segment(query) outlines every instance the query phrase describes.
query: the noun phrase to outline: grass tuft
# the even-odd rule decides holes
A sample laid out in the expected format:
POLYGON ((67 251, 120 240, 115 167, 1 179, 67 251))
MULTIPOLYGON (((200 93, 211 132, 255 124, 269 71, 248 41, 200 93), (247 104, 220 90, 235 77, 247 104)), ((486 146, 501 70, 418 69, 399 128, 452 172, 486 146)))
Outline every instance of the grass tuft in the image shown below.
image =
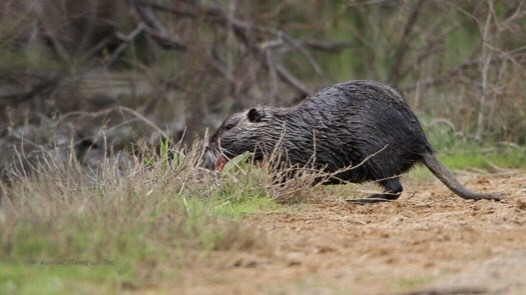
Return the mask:
POLYGON ((159 277, 166 275, 166 267, 158 267, 170 260, 172 272, 183 267, 186 253, 198 251, 258 250, 267 248, 268 242, 263 235, 236 222, 242 216, 255 212, 280 210, 280 206, 270 198, 266 189, 268 176, 254 177, 250 169, 234 169, 221 175, 195 166, 199 161, 198 147, 187 153, 178 147, 169 150, 164 146, 159 155, 150 154, 125 169, 108 161, 93 174, 85 175, 77 164, 64 165, 52 159, 36 164, 38 172, 33 174, 16 172, 9 187, 4 187, 0 217, 0 291, 10 293, 30 294, 37 289, 45 293, 65 293, 74 286, 93 292, 122 290, 131 287, 140 288, 159 277))

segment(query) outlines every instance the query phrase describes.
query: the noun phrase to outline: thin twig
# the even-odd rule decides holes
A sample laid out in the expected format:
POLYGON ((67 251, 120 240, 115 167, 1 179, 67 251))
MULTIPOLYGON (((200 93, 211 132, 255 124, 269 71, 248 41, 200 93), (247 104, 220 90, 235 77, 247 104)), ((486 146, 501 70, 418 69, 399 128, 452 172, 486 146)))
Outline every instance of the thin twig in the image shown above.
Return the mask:
POLYGON ((113 53, 106 64, 107 67, 110 67, 124 50, 125 50, 129 43, 133 41, 144 29, 145 27, 144 23, 140 22, 136 27, 131 33, 127 35, 118 32, 117 31, 116 36, 123 41, 119 46, 113 53))
POLYGON ((488 93, 488 76, 489 66, 492 58, 490 50, 486 45, 489 43, 490 33, 490 27, 492 20, 493 12, 493 0, 489 0, 488 4, 489 8, 488 13, 484 29, 483 42, 483 59, 485 60, 484 65, 482 69, 482 85, 479 110, 477 122, 477 128, 475 136, 475 139, 480 141, 482 134, 484 130, 484 119, 486 104, 488 93))

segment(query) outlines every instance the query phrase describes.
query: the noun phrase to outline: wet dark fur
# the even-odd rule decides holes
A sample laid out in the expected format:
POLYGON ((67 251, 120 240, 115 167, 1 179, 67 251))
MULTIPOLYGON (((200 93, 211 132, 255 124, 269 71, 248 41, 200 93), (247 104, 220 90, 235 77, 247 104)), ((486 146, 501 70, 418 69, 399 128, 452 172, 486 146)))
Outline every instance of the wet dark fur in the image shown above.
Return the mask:
POLYGON ((376 181, 384 187, 385 193, 359 200, 366 203, 396 199, 403 190, 398 176, 406 172, 416 163, 423 163, 441 180, 456 193, 462 197, 470 199, 501 199, 496 195, 474 193, 467 190, 437 161, 420 125, 416 117, 401 94, 394 88, 372 81, 349 81, 330 86, 310 96, 296 106, 289 108, 260 107, 236 114, 227 119, 210 139, 208 149, 210 158, 222 154, 230 158, 248 151, 255 152, 256 161, 272 153, 279 141, 280 160, 284 163, 299 167, 314 165, 315 168, 331 173, 353 166, 358 166, 339 173, 325 182, 329 184, 339 183, 343 181, 355 182, 376 181))

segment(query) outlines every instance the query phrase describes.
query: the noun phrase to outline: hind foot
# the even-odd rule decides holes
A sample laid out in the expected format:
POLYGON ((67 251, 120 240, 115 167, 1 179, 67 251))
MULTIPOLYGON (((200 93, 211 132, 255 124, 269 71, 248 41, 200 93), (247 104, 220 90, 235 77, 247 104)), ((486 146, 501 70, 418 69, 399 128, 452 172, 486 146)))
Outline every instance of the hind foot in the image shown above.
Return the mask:
POLYGON ((346 200, 348 203, 360 205, 372 204, 376 203, 385 202, 390 202, 398 199, 402 192, 403 188, 398 178, 393 179, 385 180, 378 182, 384 189, 384 193, 380 194, 375 194, 368 197, 367 198, 351 199, 346 200))
POLYGON ((378 203, 383 202, 390 202, 394 201, 398 198, 400 194, 396 195, 390 194, 375 194, 366 198, 352 199, 345 200, 348 202, 348 203, 362 205, 378 203))

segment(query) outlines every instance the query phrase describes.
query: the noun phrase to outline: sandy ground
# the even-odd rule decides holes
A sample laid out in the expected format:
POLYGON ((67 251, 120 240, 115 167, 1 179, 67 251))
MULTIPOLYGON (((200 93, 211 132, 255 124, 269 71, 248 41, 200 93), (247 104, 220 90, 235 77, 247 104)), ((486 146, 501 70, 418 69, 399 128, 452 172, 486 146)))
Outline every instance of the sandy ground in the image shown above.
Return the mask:
MULTIPOLYGON (((173 284, 169 289, 180 294, 526 294, 526 172, 512 171, 490 175, 465 175, 458 178, 468 187, 477 191, 494 191, 504 193, 508 198, 506 202, 481 201, 477 202, 462 200, 434 179, 404 182, 406 191, 397 202, 363 206, 347 204, 344 200, 327 195, 327 199, 304 204, 287 206, 285 212, 253 215, 244 219, 243 223, 263 231, 269 239, 272 250, 253 253, 216 253, 212 255, 210 265, 186 269, 174 291, 173 284)), ((166 290, 165 286, 152 292, 166 290)))

